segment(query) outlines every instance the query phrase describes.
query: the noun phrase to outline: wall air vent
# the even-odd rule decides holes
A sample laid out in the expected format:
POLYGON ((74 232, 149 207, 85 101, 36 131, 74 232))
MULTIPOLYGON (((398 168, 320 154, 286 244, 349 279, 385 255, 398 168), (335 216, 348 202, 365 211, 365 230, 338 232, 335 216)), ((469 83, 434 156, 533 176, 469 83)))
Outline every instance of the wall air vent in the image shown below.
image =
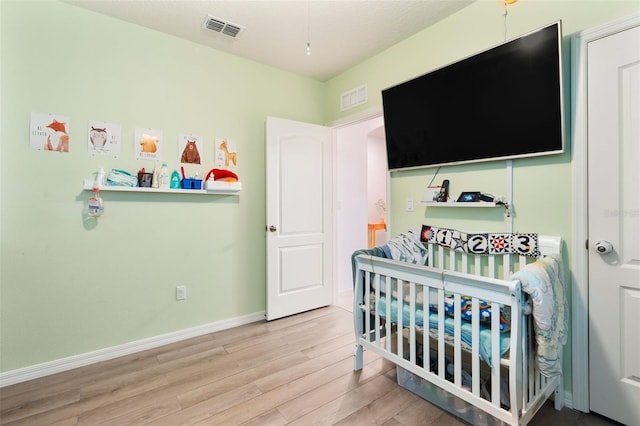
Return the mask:
POLYGON ((242 26, 235 24, 229 22, 209 14, 201 27, 233 38, 236 38, 244 28, 242 26))
POLYGON ((366 84, 363 85, 348 91, 341 94, 340 101, 340 110, 343 111, 362 105, 366 104, 368 101, 368 88, 366 84))

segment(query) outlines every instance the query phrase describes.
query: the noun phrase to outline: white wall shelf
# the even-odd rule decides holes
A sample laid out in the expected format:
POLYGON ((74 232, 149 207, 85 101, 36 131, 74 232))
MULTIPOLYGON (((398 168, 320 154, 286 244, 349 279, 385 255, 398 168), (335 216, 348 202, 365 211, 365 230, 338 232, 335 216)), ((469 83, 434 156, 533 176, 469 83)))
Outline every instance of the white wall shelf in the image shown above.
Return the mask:
POLYGON ((502 205, 495 202, 485 202, 481 201, 473 202, 454 202, 452 201, 446 202, 424 201, 420 201, 420 206, 437 207, 444 207, 467 208, 494 208, 502 205))
MULTIPOLYGON (((162 188, 140 187, 110 186, 100 185, 99 191, 150 193, 184 194, 201 195, 238 195, 242 189, 241 182, 211 181, 203 182, 205 189, 178 189, 162 188)), ((83 189, 91 191, 94 186, 94 180, 84 180, 83 189)))

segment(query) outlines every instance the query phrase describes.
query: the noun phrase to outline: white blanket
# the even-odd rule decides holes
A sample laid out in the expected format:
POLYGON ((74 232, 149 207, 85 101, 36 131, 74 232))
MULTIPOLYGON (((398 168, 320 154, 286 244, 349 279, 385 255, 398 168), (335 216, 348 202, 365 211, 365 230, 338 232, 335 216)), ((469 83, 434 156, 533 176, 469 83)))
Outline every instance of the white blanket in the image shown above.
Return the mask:
POLYGON ((389 257, 394 260, 423 265, 425 264, 427 257, 427 250, 424 245, 420 240, 420 237, 412 231, 408 231, 408 232, 400 234, 389 241, 386 245, 389 251, 389 257))
POLYGON ((517 279, 521 282, 523 290, 530 295, 533 305, 534 327, 536 335, 536 362, 541 373, 548 377, 556 376, 562 373, 561 357, 562 347, 567 341, 567 302, 565 296, 565 289, 561 262, 559 257, 546 256, 541 259, 528 265, 511 276, 512 279, 517 279))

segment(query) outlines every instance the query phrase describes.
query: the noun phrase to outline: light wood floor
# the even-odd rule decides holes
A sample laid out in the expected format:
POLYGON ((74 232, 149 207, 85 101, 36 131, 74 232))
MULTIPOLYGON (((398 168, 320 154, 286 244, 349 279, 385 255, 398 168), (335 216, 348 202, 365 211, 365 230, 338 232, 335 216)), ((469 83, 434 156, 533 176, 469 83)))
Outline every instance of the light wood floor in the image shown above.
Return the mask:
MULTIPOLYGON (((395 369, 392 364, 368 352, 365 357, 365 368, 360 372, 352 372, 354 340, 351 314, 340 307, 329 307, 267 323, 260 322, 192 339, 132 355, 0 389, 0 425, 120 425, 141 424, 164 425, 283 425, 338 424, 351 425, 372 424, 395 425, 463 425, 460 421, 397 385, 395 369)), ((590 416, 566 409, 557 413, 548 403, 534 420, 535 425, 561 424, 611 425, 599 416, 590 416)))

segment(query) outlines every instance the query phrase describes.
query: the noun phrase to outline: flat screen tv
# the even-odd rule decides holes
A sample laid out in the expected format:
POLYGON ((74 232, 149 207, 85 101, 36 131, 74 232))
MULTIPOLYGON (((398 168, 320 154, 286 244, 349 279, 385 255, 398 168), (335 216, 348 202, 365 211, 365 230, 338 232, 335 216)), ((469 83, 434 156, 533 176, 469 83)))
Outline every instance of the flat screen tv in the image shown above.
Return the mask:
POLYGON ((389 170, 396 170, 564 153, 564 125, 561 40, 561 22, 559 21, 459 61, 382 91, 383 109, 389 170))

